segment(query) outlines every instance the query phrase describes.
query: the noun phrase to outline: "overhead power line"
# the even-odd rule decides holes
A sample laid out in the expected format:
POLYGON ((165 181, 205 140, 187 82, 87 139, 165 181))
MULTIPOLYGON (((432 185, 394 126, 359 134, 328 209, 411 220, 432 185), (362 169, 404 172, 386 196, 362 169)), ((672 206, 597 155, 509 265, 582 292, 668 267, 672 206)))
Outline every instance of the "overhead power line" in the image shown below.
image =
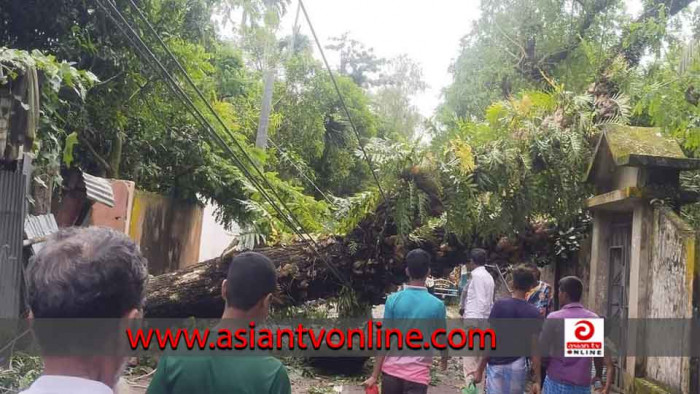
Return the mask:
POLYGON ((279 151, 283 158, 289 162, 297 171, 303 178, 307 180, 324 199, 331 205, 336 205, 313 181, 305 172, 294 160, 284 149, 277 144, 271 139, 267 140, 279 151))
POLYGON ((340 90, 332 70, 325 55, 324 50, 316 33, 303 1, 304 0, 299 0, 299 4, 301 8, 320 53, 324 63, 344 111, 352 129, 357 138, 359 147, 364 157, 368 164, 370 170, 386 205, 389 206, 388 199, 375 172, 372 161, 366 151, 359 132, 357 129, 340 90))
POLYGON ((289 212, 289 217, 284 213, 226 143, 218 134, 214 128, 194 104, 187 93, 182 89, 174 78, 158 59, 147 44, 143 41, 116 6, 107 0, 113 10, 132 33, 132 35, 150 55, 151 60, 155 62, 169 82, 172 89, 180 93, 181 98, 197 116, 204 126, 224 150, 231 155, 238 166, 253 185, 270 204, 280 217, 302 240, 308 243, 323 262, 327 265, 329 269, 342 283, 346 282, 334 266, 327 262, 318 250, 318 245, 313 238, 304 229, 302 225, 276 191, 259 168, 211 106, 185 70, 156 32, 154 28, 132 0, 131 3, 150 30, 184 75, 190 84, 197 92, 200 98, 214 115, 245 157, 278 199, 280 204, 289 212))
MULTIPOLYGON (((299 228, 303 229, 302 224, 298 221, 289 208, 279 195, 274 187, 259 168, 254 160, 250 156, 242 145, 235 137, 235 136, 211 105, 200 89, 194 82, 179 61, 174 55, 167 45, 162 39, 148 19, 143 13, 133 0, 128 0, 135 10, 140 19, 147 25, 148 29, 183 75, 190 86, 197 94, 200 99, 222 127, 223 129, 263 181, 269 187, 271 192, 275 195, 284 208, 290 213, 290 218, 297 224, 299 228)), ((113 4, 113 8, 118 12, 120 11, 113 4)))
MULTIPOLYGON (((335 203, 328 198, 328 197, 305 172, 302 168, 300 168, 297 164, 288 154, 285 150, 275 143, 273 139, 269 137, 268 141, 279 151, 283 158, 289 161, 292 166, 296 169, 300 176, 307 180, 314 188, 332 207, 335 203)), ((296 37, 299 29, 298 25, 301 7, 301 3, 297 3, 297 6, 294 23, 291 36, 290 43, 287 53, 287 60, 291 59, 294 54, 296 37)), ((282 95, 274 104, 271 108, 275 108, 283 98, 282 95)))
POLYGON ((121 12, 111 0, 96 0, 97 3, 114 23, 149 66, 160 72, 167 86, 174 92, 176 96, 202 125, 212 138, 233 160, 246 177, 278 214, 283 222, 304 241, 308 243, 321 260, 328 266, 329 271, 344 285, 348 283, 336 268, 326 260, 319 250, 319 246, 310 234, 305 231, 302 225, 276 191, 264 174, 248 154, 210 104, 182 66, 163 41, 145 16, 134 2, 130 0, 131 5, 144 22, 177 67, 183 74, 188 82, 208 108, 251 165, 278 200, 281 205, 289 212, 289 217, 282 210, 223 139, 209 121, 202 113, 172 75, 164 66, 146 43, 141 38, 121 12), (106 2, 110 7, 105 6, 106 2))
MULTIPOLYGON (((97 0, 99 5, 105 10, 118 27, 136 49, 139 54, 146 60, 148 65, 154 68, 157 72, 161 72, 168 87, 175 93, 177 98, 188 108, 195 117, 226 152, 228 152, 250 181, 257 185, 257 181, 252 177, 247 169, 240 160, 230 148, 215 131, 213 127, 195 105, 184 90, 179 86, 174 78, 158 59, 145 42, 143 42, 118 9, 108 0, 105 0, 119 16, 121 20, 133 34, 129 34, 119 22, 102 3, 102 0, 97 0), (156 63, 157 67, 152 64, 156 63)), ((270 199, 265 190, 261 190, 261 194, 276 208, 273 201, 270 199)), ((283 220, 288 219, 285 214, 281 216, 283 220)), ((296 226, 291 226, 294 232, 296 226)))

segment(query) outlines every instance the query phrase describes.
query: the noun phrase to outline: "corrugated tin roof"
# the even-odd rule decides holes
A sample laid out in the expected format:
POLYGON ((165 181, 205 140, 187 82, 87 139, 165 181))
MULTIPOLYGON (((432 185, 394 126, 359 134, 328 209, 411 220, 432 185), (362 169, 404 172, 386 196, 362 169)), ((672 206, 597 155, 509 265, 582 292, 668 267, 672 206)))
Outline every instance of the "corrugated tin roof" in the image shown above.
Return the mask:
MULTIPOLYGON (((24 228, 25 234, 28 239, 34 239, 48 236, 58 231, 58 226, 54 217, 52 214, 38 216, 28 215, 26 219, 24 228)), ((38 253, 43 247, 44 243, 42 241, 37 243, 32 244, 32 247, 34 254, 38 253)))
POLYGON ((115 207, 114 196, 112 186, 109 180, 102 178, 90 175, 82 171, 82 175, 86 189, 86 195, 91 200, 102 203, 110 207, 115 207))

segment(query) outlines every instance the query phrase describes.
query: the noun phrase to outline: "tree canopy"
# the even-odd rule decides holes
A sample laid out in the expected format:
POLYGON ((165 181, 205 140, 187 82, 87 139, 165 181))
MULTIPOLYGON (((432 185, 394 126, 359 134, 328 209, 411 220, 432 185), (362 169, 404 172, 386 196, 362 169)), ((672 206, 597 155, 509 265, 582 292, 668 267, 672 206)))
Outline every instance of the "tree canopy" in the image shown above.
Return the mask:
MULTIPOLYGON (((266 236, 290 232, 226 154, 208 141, 208 137, 196 119, 172 93, 170 87, 119 29, 110 16, 92 2, 65 0, 52 2, 3 0, 0 13, 2 42, 14 50, 37 51, 71 63, 76 70, 94 75, 100 81, 80 89, 80 101, 57 96, 43 101, 43 108, 52 126, 42 131, 40 153, 46 155, 61 151, 69 139, 78 139, 72 146, 74 161, 63 165, 78 165, 89 172, 108 177, 134 180, 139 188, 190 200, 209 200, 217 203, 222 223, 256 224, 266 236)), ((275 38, 275 22, 285 13, 289 2, 184 0, 152 0, 137 4, 204 94, 249 155, 255 157, 265 174, 309 231, 317 232, 330 227, 332 200, 321 196, 346 197, 367 188, 370 177, 368 164, 357 155, 358 141, 351 131, 327 72, 314 56, 308 37, 294 36, 294 48, 289 48, 290 37, 275 38), (271 115, 271 147, 264 152, 254 147, 262 90, 262 63, 280 62, 282 74, 274 89, 274 104, 271 115), (224 39, 216 31, 230 28, 231 20, 218 26, 212 17, 221 12, 243 12, 242 21, 234 24, 236 39, 224 39)), ((381 116, 373 107, 374 97, 341 69, 338 78, 340 88, 362 139, 376 137, 381 116)), ((128 0, 116 4, 154 53, 162 59, 167 58, 128 0)), ((164 61, 164 66, 186 86, 174 63, 164 61)), ((4 49, 5 58, 17 54, 4 49)))
MULTIPOLYGON (((388 192, 390 216, 383 225, 404 240, 433 236, 435 227, 445 228, 444 236, 468 242, 517 234, 538 223, 557 229, 561 251, 577 248, 573 231, 585 231, 582 201, 591 194, 582 179, 595 135, 610 123, 657 126, 678 139, 690 156, 697 156, 700 143, 698 42, 693 41, 700 30, 698 14, 689 1, 646 1, 640 16, 630 16, 620 0, 530 1, 495 0, 481 3, 481 15, 460 43, 459 54, 450 70, 453 78, 433 119, 423 119, 410 100, 425 88, 420 65, 405 55, 386 60, 348 34, 333 39, 325 49, 340 54, 335 76, 360 140, 351 127, 332 82, 309 37, 279 31, 279 20, 290 8, 290 1, 246 0, 145 0, 136 3, 232 133, 217 129, 227 144, 239 143, 309 233, 343 233, 351 230, 383 202, 369 165, 359 147, 365 146, 382 188, 388 192), (266 70, 275 72, 266 149, 255 148, 266 70), (429 132, 430 144, 416 142, 429 132)), ((171 87, 119 29, 109 14, 91 2, 72 0, 2 0, 0 8, 0 64, 9 69, 28 58, 53 64, 43 70, 51 83, 42 103, 43 117, 38 153, 47 174, 49 165, 78 166, 94 174, 136 181, 138 187, 182 199, 215 202, 222 224, 240 223, 245 246, 282 241, 293 232, 254 185, 171 91, 171 87), (62 77, 50 73, 57 68, 62 77)), ((116 0, 116 6, 189 95, 195 95, 138 15, 130 0, 116 0)), ((700 177, 690 173, 686 185, 700 189, 700 177)))

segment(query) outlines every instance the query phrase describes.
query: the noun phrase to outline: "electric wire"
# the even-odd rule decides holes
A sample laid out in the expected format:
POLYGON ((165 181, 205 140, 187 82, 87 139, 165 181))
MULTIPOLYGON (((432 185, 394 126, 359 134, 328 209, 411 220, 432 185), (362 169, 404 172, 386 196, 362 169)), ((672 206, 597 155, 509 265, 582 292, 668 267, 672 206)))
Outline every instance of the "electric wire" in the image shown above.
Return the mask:
POLYGON ((303 1, 304 0, 299 0, 299 4, 301 8, 320 53, 338 97, 341 104, 352 129, 357 138, 359 147, 363 155, 369 166, 370 171, 376 183, 386 205, 389 206, 388 199, 375 172, 372 162, 363 145, 360 134, 356 127, 352 117, 347 107, 344 99, 331 68, 325 55, 325 53, 316 33, 303 1))
MULTIPOLYGON (((255 186, 258 182, 252 177, 238 157, 232 152, 228 146, 215 131, 211 125, 203 115, 177 83, 172 76, 157 59, 153 53, 148 48, 144 42, 139 39, 141 45, 134 40, 110 13, 110 18, 114 21, 141 55, 145 57, 145 60, 155 61, 159 67, 154 67, 152 63, 148 63, 151 67, 155 68, 157 72, 160 70, 168 86, 191 112, 202 125, 217 141, 224 150, 231 154, 236 164, 244 173, 255 186), (144 50, 140 45, 146 46, 146 50, 150 55, 145 55, 144 50)), ((259 191, 268 202, 273 205, 273 208, 277 208, 264 190, 259 191)), ((290 226, 293 231, 297 228, 291 224, 291 222, 285 221, 286 225, 290 226)), ((282 220, 288 220, 285 214, 281 216, 282 220)), ((129 23, 124 19, 124 23, 129 23)))
POLYGON ((300 168, 288 154, 284 149, 277 144, 271 139, 267 140, 279 151, 283 158, 289 162, 305 180, 307 180, 315 189, 330 205, 336 205, 313 181, 305 172, 302 168, 300 168))
MULTIPOLYGON (((280 198, 280 202, 290 213, 297 223, 298 227, 291 223, 290 219, 284 214, 252 175, 226 143, 221 138, 213 127, 194 104, 186 93, 177 83, 173 77, 153 53, 145 42, 143 42, 133 28, 114 4, 110 3, 112 10, 117 13, 122 21, 128 28, 136 39, 145 49, 150 54, 149 58, 156 63, 162 72, 164 77, 172 84, 168 85, 174 90, 176 94, 193 112, 205 129, 209 131, 217 141, 233 158, 249 180, 277 212, 286 225, 290 227, 302 240, 307 242, 318 256, 328 267, 331 272, 344 284, 345 280, 335 267, 328 263, 318 250, 318 245, 312 237, 304 231, 300 222, 294 217, 292 212, 280 198), (307 235, 308 239, 303 236, 307 235)), ((123 28, 119 25, 121 31, 126 34, 132 44, 135 44, 133 40, 123 28)), ((261 175, 270 187, 272 187, 263 174, 261 175)), ((256 164, 247 156, 253 167, 256 164)), ((235 138, 232 134, 228 134, 231 138, 235 138)), ((173 55, 173 61, 177 61, 173 55)), ((111 14, 112 20, 116 21, 111 14)), ((243 149, 239 144, 239 149, 243 149)), ((255 167, 260 174, 260 170, 255 167)), ((225 124, 222 125, 226 128, 225 124)))
MULTIPOLYGON (((267 140, 279 151, 283 158, 290 162, 290 163, 305 180, 309 182, 320 195, 332 206, 336 205, 316 184, 306 173, 303 169, 299 167, 285 150, 281 147, 271 138, 267 140)), ((299 27, 299 19, 301 8, 300 3, 297 3, 297 8, 296 10, 294 24, 292 28, 292 33, 290 42, 290 46, 287 53, 287 60, 291 59, 294 53, 295 42, 299 27)), ((283 97, 281 97, 273 104, 272 108, 276 107, 281 101, 283 97)), ((326 228, 324 224, 324 228, 326 228)))
MULTIPOLYGON (((151 33, 157 40, 184 76, 190 85, 221 125, 225 131, 268 187, 283 207, 289 212, 289 217, 282 212, 272 199, 268 197, 266 198, 273 207, 288 223, 290 218, 294 223, 287 225, 296 230, 297 235, 303 240, 305 235, 308 237, 307 241, 338 279, 344 282, 344 280, 336 268, 326 261, 318 250, 319 246, 310 234, 304 230, 303 224, 294 216, 293 212, 287 205, 276 190, 236 138, 224 122, 210 104, 204 95, 191 78, 187 72, 166 44, 157 33, 150 22, 138 7, 133 0, 129 1, 143 22, 147 25, 151 33)), ((258 184, 257 188, 261 193, 266 193, 265 189, 258 184)), ((255 179, 250 173, 246 171, 250 181, 255 179)))
MULTIPOLYGON (((133 0, 128 0, 136 11, 138 16, 146 25, 151 33, 165 51, 168 56, 183 75, 188 83, 194 90, 221 126, 228 136, 232 139, 234 143, 268 187, 269 187, 271 192, 275 195, 283 207, 291 213, 292 211, 286 205, 273 186, 267 179, 262 171, 258 167, 255 162, 235 137, 228 127, 211 105, 199 88, 190 77, 189 74, 174 55, 167 45, 162 39, 148 19, 143 13, 133 0)), ((296 222, 298 227, 303 229, 302 225, 293 214, 289 217, 296 222)), ((114 7, 117 12, 120 11, 114 7)))
MULTIPOLYGON (((212 134, 220 143, 221 147, 230 152, 238 167, 242 167, 242 163, 215 131, 202 114, 177 83, 172 76, 157 59, 144 42, 139 39, 141 45, 135 41, 133 39, 111 14, 109 14, 110 18, 115 22, 122 32, 126 35, 128 40, 135 46, 140 55, 144 56, 146 60, 155 61, 159 67, 154 67, 152 63, 147 63, 157 71, 160 70, 165 80, 167 85, 185 105, 185 106, 193 111, 192 113, 199 122, 204 126, 206 130, 214 133, 212 134), (150 55, 145 55, 144 49, 140 46, 143 45, 150 55)), ((242 169, 246 175, 250 175, 244 166, 242 169)), ((249 179, 253 182, 258 182, 254 179, 249 179)), ((264 191, 260 194, 268 195, 264 191)), ((128 23, 124 18, 123 23, 128 23)), ((286 215, 281 219, 285 220, 286 215)), ((291 230, 295 230, 294 225, 291 230)), ((268 202, 273 203, 269 199, 268 202)))
POLYGON ((104 5, 103 0, 95 0, 108 16, 116 25, 149 66, 160 71, 167 85, 191 112, 224 151, 228 153, 247 178, 280 216, 281 220, 304 241, 308 243, 321 260, 326 264, 333 275, 343 284, 348 283, 336 268, 328 262, 318 250, 318 245, 311 235, 306 232, 301 224, 271 185, 262 172, 236 139, 196 86, 187 73, 155 31, 143 14, 132 1, 132 5, 146 22, 151 30, 193 87, 194 87, 200 97, 222 125, 244 155, 280 201, 284 208, 290 212, 291 220, 271 198, 265 190, 221 137, 170 73, 133 28, 116 6, 109 0, 105 0, 110 6, 109 8, 104 5), (114 17, 113 12, 120 17, 122 24, 114 17))
MULTIPOLYGON (((315 243, 311 235, 306 232, 302 223, 296 218, 291 210, 277 192, 273 185, 268 181, 264 174, 258 167, 254 161, 249 155, 214 109, 201 91, 196 85, 187 72, 160 36, 155 30, 153 26, 133 0, 128 0, 136 11, 139 17, 147 26, 149 30, 184 76, 187 81, 217 120, 234 143, 275 196, 283 207, 289 212, 289 216, 299 230, 306 234, 311 242, 315 243)), ((302 238, 303 234, 297 234, 302 238)), ((280 215, 284 214, 277 210, 280 215)))

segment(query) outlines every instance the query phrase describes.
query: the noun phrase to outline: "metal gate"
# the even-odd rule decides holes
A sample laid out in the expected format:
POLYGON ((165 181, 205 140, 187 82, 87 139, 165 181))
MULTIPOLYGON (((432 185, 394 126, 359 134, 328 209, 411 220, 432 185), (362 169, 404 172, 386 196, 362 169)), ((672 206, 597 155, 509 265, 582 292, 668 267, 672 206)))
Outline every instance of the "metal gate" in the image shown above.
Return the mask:
MULTIPOLYGON (((629 304, 628 299, 628 293, 630 270, 630 260, 632 221, 632 215, 619 215, 613 219, 609 241, 609 262, 607 319, 615 322, 610 333, 612 338, 617 338, 619 353, 625 355, 628 311, 629 304)), ((626 359, 622 355, 615 361, 615 380, 614 384, 618 389, 623 387, 622 373, 625 369, 626 359)))
POLYGON ((23 276, 22 271, 24 265, 23 252, 23 233, 26 210, 27 191, 31 174, 31 159, 26 155, 23 161, 16 162, 15 168, 4 169, 0 168, 0 318, 15 318, 19 317, 22 302, 21 293, 23 276))

